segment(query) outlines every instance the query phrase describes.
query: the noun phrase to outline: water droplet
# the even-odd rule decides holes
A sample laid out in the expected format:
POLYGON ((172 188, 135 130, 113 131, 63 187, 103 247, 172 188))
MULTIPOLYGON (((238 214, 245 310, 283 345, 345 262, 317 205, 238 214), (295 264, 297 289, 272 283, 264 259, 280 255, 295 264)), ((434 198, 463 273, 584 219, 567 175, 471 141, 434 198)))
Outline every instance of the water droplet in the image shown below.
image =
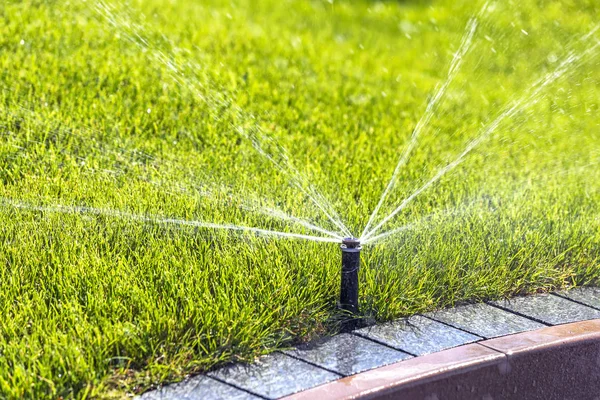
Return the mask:
POLYGON ((398 24, 398 28, 404 33, 410 34, 411 33, 415 33, 417 30, 415 26, 411 21, 407 20, 403 20, 398 24))
POLYGON ((346 39, 344 35, 340 34, 337 34, 335 37, 335 41, 339 43, 341 43, 345 42, 346 39))

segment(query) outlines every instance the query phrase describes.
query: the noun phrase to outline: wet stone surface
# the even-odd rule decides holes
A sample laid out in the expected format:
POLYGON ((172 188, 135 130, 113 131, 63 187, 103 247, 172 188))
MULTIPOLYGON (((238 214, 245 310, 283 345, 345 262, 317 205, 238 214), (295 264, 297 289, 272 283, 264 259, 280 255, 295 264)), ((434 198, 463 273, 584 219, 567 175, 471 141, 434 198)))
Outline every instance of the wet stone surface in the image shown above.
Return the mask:
POLYGON ((575 288, 568 291, 562 291, 557 293, 560 295, 566 297, 573 300, 587 305, 595 308, 600 309, 600 288, 596 287, 581 287, 579 288, 575 288))
POLYGON ((421 316, 415 316, 408 318, 357 330, 356 333, 360 335, 380 342, 397 349, 403 351, 416 355, 423 355, 477 341, 480 337, 443 324, 421 316))
POLYGON ((477 341, 482 338, 493 338, 538 329, 545 325, 531 319, 554 325, 600 318, 600 287, 584 287, 560 292, 555 295, 544 294, 489 303, 506 309, 501 309, 485 303, 458 307, 403 319, 354 331, 356 335, 347 333, 324 339, 285 352, 262 357, 252 365, 236 364, 208 374, 187 379, 182 382, 143 394, 139 398, 143 400, 191 400, 195 399, 210 400, 230 399, 235 400, 254 400, 262 398, 278 398, 317 386, 340 378, 398 362, 410 358, 412 354, 419 356, 477 341))
POLYGON ((568 323, 600 318, 600 311, 551 294, 542 294, 533 296, 521 297, 491 303, 512 311, 544 322, 548 324, 553 325, 568 323))
POLYGON ((163 388, 146 393, 139 397, 140 400, 259 400, 260 398, 208 377, 200 375, 183 381, 179 383, 170 385, 163 388))
POLYGON ((461 306, 455 308, 437 311, 425 315, 429 317, 485 338, 491 338, 543 328, 545 325, 500 309, 484 303, 461 306))
POLYGON ((295 350, 286 351, 286 353, 343 375, 347 376, 400 361, 412 357, 407 354, 376 343, 372 341, 350 334, 345 333, 300 347, 295 350))
POLYGON ((209 373, 209 375, 264 397, 274 399, 295 393, 340 378, 339 375, 314 366, 281 353, 276 353, 262 357, 256 362, 252 364, 237 364, 209 373))

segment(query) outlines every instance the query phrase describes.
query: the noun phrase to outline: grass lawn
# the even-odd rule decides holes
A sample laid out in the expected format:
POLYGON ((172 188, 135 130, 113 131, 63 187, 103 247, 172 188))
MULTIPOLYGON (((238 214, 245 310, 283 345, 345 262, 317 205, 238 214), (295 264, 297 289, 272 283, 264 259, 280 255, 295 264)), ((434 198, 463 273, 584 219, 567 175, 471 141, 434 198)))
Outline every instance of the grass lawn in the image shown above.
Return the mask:
POLYGON ((203 226, 204 221, 329 238, 300 219, 342 236, 340 225, 360 237, 402 154, 414 146, 371 227, 375 227, 424 184, 437 178, 371 237, 402 227, 396 234, 364 246, 361 274, 361 312, 380 322, 453 304, 598 282, 600 275, 600 47, 600 31, 593 31, 600 9, 597 0, 528 0, 491 2, 488 8, 469 0, 378 1, 358 0, 244 0, 88 2, 56 0, 6 0, 0 6, 0 398, 61 398, 122 397, 233 361, 244 360, 337 330, 340 251, 337 243, 270 237, 254 231, 232 231, 203 226), (435 175, 469 148, 473 148, 445 175, 435 175), (334 224, 324 211, 337 212, 342 223, 334 224), (549 81, 545 87, 530 86, 545 76, 549 81), (447 80, 452 59, 459 66, 447 80), (474 29, 471 42, 464 35, 468 26, 474 29), (430 103, 430 118, 420 119, 430 103), (418 138, 411 135, 421 119, 418 138))

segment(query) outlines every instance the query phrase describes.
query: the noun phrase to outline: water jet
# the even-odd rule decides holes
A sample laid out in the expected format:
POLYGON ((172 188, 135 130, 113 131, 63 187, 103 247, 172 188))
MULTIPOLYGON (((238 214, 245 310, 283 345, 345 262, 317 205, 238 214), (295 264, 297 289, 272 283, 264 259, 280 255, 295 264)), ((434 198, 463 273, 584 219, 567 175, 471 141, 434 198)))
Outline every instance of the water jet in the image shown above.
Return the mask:
POLYGON ((358 291, 359 289, 358 274, 360 267, 360 253, 362 249, 360 240, 356 238, 351 237, 343 239, 340 247, 342 252, 341 286, 339 308, 347 313, 350 319, 343 323, 343 330, 351 330, 355 328, 358 322, 358 318, 353 318, 358 315, 359 309, 358 291))

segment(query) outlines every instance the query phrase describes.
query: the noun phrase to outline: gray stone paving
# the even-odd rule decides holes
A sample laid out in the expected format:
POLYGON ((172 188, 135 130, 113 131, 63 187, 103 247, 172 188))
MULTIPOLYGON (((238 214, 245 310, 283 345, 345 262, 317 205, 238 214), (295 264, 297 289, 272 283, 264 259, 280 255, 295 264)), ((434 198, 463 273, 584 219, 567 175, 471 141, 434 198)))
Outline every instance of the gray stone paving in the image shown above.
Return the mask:
POLYGON ((575 288, 568 291, 562 291, 557 293, 560 295, 581 303, 595 308, 600 310, 600 288, 596 287, 581 287, 579 288, 575 288))
POLYGON ((218 400, 225 399, 238 400, 275 399, 317 386, 340 378, 410 358, 412 354, 419 356, 477 341, 541 328, 544 324, 553 325, 600 318, 600 288, 589 288, 585 287, 550 295, 544 294, 482 304, 470 305, 429 313, 424 316, 416 316, 358 330, 351 334, 342 334, 314 342, 283 353, 276 353, 262 357, 251 365, 237 364, 144 394, 139 399, 146 400, 218 400))
POLYGON ((296 359, 281 353, 275 353, 262 357, 251 365, 238 364, 220 369, 208 375, 261 396, 271 399, 275 399, 317 386, 340 378, 341 376, 296 359))
POLYGON ((543 328, 545 325, 486 304, 485 303, 476 304, 461 306, 455 308, 438 311, 426 314, 425 315, 432 318, 468 332, 472 333, 487 339, 527 331, 543 328))
POLYGON ((379 342, 405 352, 416 355, 422 355, 431 353, 465 344, 474 342, 482 338, 422 316, 415 316, 410 318, 395 321, 357 330, 356 333, 362 336, 379 342))
POLYGON ((304 346, 286 353, 302 359, 345 376, 351 375, 371 369, 397 362, 411 357, 409 354, 381 345, 369 340, 348 333, 344 333, 339 335, 304 346))
POLYGON ((550 294, 542 294, 538 295, 513 298, 509 300, 504 300, 490 303, 520 314, 543 322, 552 325, 562 324, 600 318, 600 311, 574 302, 564 298, 550 294))
POLYGON ((217 381, 207 376, 200 375, 160 389, 148 392, 141 396, 139 400, 259 400, 260 398, 226 384, 217 381))

